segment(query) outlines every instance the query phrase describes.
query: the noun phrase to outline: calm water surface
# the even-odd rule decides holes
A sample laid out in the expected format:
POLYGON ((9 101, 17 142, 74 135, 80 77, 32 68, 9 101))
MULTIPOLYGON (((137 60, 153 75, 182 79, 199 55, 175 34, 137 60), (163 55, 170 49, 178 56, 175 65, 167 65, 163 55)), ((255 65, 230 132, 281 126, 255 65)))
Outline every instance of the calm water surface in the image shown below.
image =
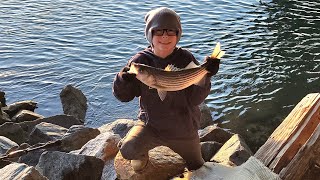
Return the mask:
POLYGON ((211 93, 205 101, 212 111, 213 118, 223 126, 241 134, 245 137, 251 137, 248 143, 252 145, 260 145, 303 97, 309 93, 320 91, 320 2, 301 0, 266 0, 243 0, 185 1, 181 2, 169 1, 132 1, 100 0, 92 1, 76 0, 72 1, 60 0, 55 1, 13 0, 0 1, 0 90, 6 92, 7 104, 23 100, 33 100, 39 103, 36 112, 45 116, 50 116, 62 113, 59 93, 65 85, 71 84, 82 90, 88 100, 88 110, 86 120, 88 126, 96 127, 119 118, 134 118, 137 113, 137 99, 129 103, 122 103, 116 100, 112 94, 112 81, 115 75, 130 57, 147 46, 147 42, 144 37, 144 16, 150 9, 161 6, 165 6, 175 9, 182 18, 183 36, 178 45, 190 49, 199 61, 211 53, 212 49, 218 41, 222 43, 222 48, 227 52, 222 61, 219 73, 213 77, 211 93))

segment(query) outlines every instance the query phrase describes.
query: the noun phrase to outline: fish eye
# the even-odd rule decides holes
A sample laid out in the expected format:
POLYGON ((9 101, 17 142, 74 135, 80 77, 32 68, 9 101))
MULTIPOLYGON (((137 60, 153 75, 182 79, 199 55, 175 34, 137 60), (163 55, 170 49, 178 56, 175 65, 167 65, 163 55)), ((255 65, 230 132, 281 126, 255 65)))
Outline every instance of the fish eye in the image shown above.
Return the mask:
POLYGON ((142 67, 140 67, 138 71, 139 72, 141 73, 144 72, 145 69, 142 67))

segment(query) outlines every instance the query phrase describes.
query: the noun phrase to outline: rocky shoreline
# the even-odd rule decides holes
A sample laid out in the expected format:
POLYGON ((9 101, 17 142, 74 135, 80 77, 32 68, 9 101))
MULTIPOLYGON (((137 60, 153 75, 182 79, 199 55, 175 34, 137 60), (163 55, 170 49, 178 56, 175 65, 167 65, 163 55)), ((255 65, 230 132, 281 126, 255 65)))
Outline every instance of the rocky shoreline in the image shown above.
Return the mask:
MULTIPOLYGON (((37 107, 37 103, 33 101, 22 101, 7 105, 5 97, 5 93, 0 91, 0 105, 1 109, 0 114, 0 179, 34 179, 38 180, 46 179, 53 180, 66 179, 89 180, 134 179, 177 179, 186 177, 185 163, 182 158, 167 147, 158 147, 150 151, 149 155, 151 163, 143 173, 135 173, 131 167, 129 161, 123 159, 118 149, 117 144, 126 134, 134 124, 136 120, 130 119, 119 119, 98 128, 93 128, 84 126, 86 110, 87 110, 87 100, 81 91, 68 84, 60 93, 60 97, 64 114, 49 117, 45 117, 34 112, 37 107)), ((202 112, 199 133, 202 149, 202 154, 207 166, 211 167, 215 166, 233 169, 249 164, 247 159, 252 159, 253 154, 242 138, 238 135, 218 127, 213 124, 211 113, 208 107, 204 103, 199 106, 202 112)), ((217 170, 214 169, 203 171, 199 169, 200 175, 196 175, 195 179, 206 179, 201 177, 205 174, 217 174, 217 170)), ((257 172, 263 170, 277 179, 276 175, 271 173, 268 169, 259 164, 260 168, 257 172)))

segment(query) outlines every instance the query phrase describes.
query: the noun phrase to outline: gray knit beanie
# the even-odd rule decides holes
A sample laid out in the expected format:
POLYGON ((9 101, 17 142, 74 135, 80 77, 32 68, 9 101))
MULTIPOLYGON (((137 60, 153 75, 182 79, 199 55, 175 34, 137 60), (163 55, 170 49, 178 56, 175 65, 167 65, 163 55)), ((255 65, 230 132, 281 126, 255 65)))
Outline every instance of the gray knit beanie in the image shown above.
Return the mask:
POLYGON ((168 8, 164 7, 161 7, 150 11, 145 15, 145 19, 144 19, 146 24, 145 29, 145 34, 146 38, 152 46, 152 30, 157 29, 171 29, 178 30, 177 39, 177 43, 179 42, 182 32, 181 24, 179 15, 174 11, 168 8))

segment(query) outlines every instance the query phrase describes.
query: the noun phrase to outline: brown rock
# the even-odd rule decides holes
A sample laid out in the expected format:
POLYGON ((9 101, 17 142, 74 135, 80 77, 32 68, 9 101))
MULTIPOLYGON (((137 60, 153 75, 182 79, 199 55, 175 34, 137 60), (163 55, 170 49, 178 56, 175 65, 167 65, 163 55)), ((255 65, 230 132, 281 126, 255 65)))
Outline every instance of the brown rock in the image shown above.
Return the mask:
POLYGON ((235 134, 226 142, 214 156, 211 160, 211 161, 215 161, 220 163, 221 164, 229 166, 238 166, 247 161, 249 157, 253 155, 253 154, 242 138, 237 134, 235 134))
POLYGON ((11 122, 11 119, 10 119, 8 114, 2 111, 1 107, 0 109, 0 125, 6 123, 7 122, 11 122))
POLYGON ((62 149, 67 152, 79 149, 89 141, 92 139, 93 139, 100 134, 100 131, 97 129, 86 127, 82 125, 73 125, 75 126, 71 126, 66 133, 62 138, 62 149))
POLYGON ((70 152, 70 153, 90 156, 94 156, 101 159, 105 162, 101 179, 116 179, 116 174, 114 166, 114 158, 116 154, 119 150, 117 146, 117 145, 120 140, 121 139, 119 135, 112 132, 107 131, 107 132, 102 133, 95 138, 86 143, 80 150, 78 150, 70 152))
POLYGON ((177 175, 183 173, 185 166, 186 168, 185 162, 180 156, 169 148, 164 146, 159 146, 149 151, 149 162, 146 168, 142 173, 136 173, 132 168, 129 160, 124 159, 119 151, 115 159, 115 168, 119 179, 143 180, 161 180, 168 179, 177 175))
POLYGON ((0 108, 3 107, 7 106, 6 105, 5 92, 0 91, 0 108))
POLYGON ((199 107, 201 112, 200 125, 200 129, 202 129, 208 126, 213 124, 213 120, 211 114, 211 112, 208 106, 204 103, 204 102, 199 105, 199 107))
POLYGON ((201 144, 201 152, 202 156, 205 161, 210 161, 210 160, 214 155, 215 154, 217 153, 222 146, 223 144, 217 142, 211 141, 205 141, 207 142, 203 142, 199 143, 201 144))
POLYGON ((27 141, 28 139, 28 135, 22 128, 18 123, 7 122, 1 125, 0 126, 0 135, 3 136, 4 136, 10 139, 18 144, 21 144, 27 141))
POLYGON ((44 116, 38 114, 28 110, 22 110, 20 111, 12 117, 12 121, 14 122, 18 122, 31 121, 41 118, 44 118, 44 116))
POLYGON ((119 135, 111 132, 106 132, 99 135, 93 139, 87 142, 81 149, 74 151, 70 152, 70 153, 90 156, 94 156, 103 160, 104 161, 106 161, 110 159, 113 159, 119 150, 117 146, 118 143, 121 139, 119 135))
POLYGON ((34 112, 35 108, 37 108, 37 103, 33 101, 27 100, 29 101, 22 101, 11 104, 6 107, 3 108, 4 112, 6 112, 10 117, 10 118, 14 116, 17 113, 22 110, 28 110, 34 112))
POLYGON ((215 125, 212 125, 198 131, 199 133, 200 140, 201 142, 208 141, 213 141, 218 142, 223 144, 231 138, 231 137, 235 134, 230 132, 215 125))

